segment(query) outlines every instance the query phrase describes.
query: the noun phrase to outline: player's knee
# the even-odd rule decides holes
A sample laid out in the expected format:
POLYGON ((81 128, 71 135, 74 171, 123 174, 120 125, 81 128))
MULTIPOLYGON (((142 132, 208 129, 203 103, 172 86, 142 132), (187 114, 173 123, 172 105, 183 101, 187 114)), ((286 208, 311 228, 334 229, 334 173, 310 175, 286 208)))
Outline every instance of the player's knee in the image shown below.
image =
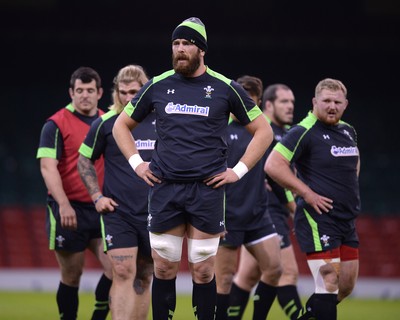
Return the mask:
POLYGON ((323 259, 315 259, 307 261, 311 272, 313 276, 315 284, 315 292, 324 294, 325 293, 338 293, 338 266, 340 262, 340 258, 332 258, 328 263, 323 259))
POLYGON ((125 281, 130 279, 133 280, 133 276, 135 271, 135 268, 131 267, 130 265, 124 264, 113 264, 112 273, 112 277, 113 281, 125 281))
POLYGON ((283 269, 282 276, 281 274, 280 282, 287 284, 291 284, 295 285, 297 283, 298 279, 299 272, 298 271, 297 264, 293 265, 289 264, 284 264, 286 265, 282 265, 283 269))
POLYGON ((234 273, 228 272, 223 272, 225 273, 217 274, 216 273, 216 278, 217 288, 219 291, 219 293, 223 293, 225 294, 229 293, 232 283, 233 283, 234 273))
POLYGON ((211 257, 216 255, 218 249, 219 243, 219 238, 199 239, 192 239, 188 238, 188 261, 191 263, 198 263, 206 260, 211 257))
POLYGON ((71 266, 66 266, 68 267, 62 266, 61 268, 61 272, 62 282, 70 286, 79 286, 81 276, 83 272, 82 268, 78 267, 74 267, 73 265, 71 266))
POLYGON ((280 264, 274 264, 267 268, 263 270, 262 269, 261 280, 264 282, 271 285, 276 286, 278 285, 280 277, 281 277, 282 273, 282 268, 280 264))
POLYGON ((180 237, 168 234, 158 234, 150 232, 150 243, 151 247, 158 255, 167 260, 171 262, 177 262, 181 260, 182 250, 183 237, 180 237))
POLYGON ((261 273, 257 271, 250 272, 250 273, 246 275, 245 280, 246 278, 245 282, 250 283, 248 284, 252 287, 256 285, 259 281, 261 277, 261 273))

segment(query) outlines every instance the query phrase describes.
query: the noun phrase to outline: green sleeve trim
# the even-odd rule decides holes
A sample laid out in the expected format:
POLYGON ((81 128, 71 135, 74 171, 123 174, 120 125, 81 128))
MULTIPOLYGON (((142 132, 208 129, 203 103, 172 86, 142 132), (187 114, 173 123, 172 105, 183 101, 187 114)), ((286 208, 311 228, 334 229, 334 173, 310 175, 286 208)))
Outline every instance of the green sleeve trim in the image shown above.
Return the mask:
POLYGON ((87 144, 82 143, 79 149, 79 153, 83 156, 89 159, 91 159, 93 153, 93 149, 86 145, 87 144))
POLYGON ((130 118, 133 113, 134 109, 134 108, 131 102, 131 101, 124 107, 124 111, 130 118))
POLYGON ((312 231, 313 239, 315 250, 316 251, 322 251, 322 246, 320 240, 320 236, 318 230, 318 225, 313 219, 306 209, 303 209, 304 212, 312 231))
POLYGON ((39 148, 37 154, 36 158, 50 158, 57 159, 57 146, 59 131, 60 131, 58 127, 55 134, 55 147, 53 148, 49 148, 43 147, 39 148))
POLYGON ((49 158, 56 159, 57 157, 56 152, 57 154, 57 152, 55 148, 39 148, 37 154, 36 158, 38 159, 41 158, 49 158))
POLYGON ((294 197, 292 192, 290 190, 286 189, 285 188, 285 193, 288 204, 289 202, 293 202, 294 201, 294 197))
POLYGON ((293 152, 292 152, 282 144, 279 142, 278 142, 273 149, 280 153, 280 154, 290 162, 293 157, 293 152))
POLYGON ((94 148, 96 145, 100 130, 105 122, 106 121, 117 114, 116 113, 113 109, 102 116, 101 117, 101 122, 98 126, 96 130, 94 141, 92 147, 87 145, 83 142, 80 147, 79 149, 79 153, 89 159, 91 159, 93 155, 94 148))
POLYGON ((312 112, 309 112, 306 118, 303 119, 298 125, 306 129, 304 132, 298 140, 296 145, 293 151, 291 151, 282 144, 279 141, 274 148, 274 150, 275 150, 282 154, 289 162, 292 160, 293 156, 299 145, 301 141, 308 132, 314 125, 318 119, 317 118, 312 112))
POLYGON ((247 111, 247 115, 248 115, 250 120, 252 121, 258 117, 258 116, 262 114, 262 112, 260 108, 256 105, 248 112, 247 111))

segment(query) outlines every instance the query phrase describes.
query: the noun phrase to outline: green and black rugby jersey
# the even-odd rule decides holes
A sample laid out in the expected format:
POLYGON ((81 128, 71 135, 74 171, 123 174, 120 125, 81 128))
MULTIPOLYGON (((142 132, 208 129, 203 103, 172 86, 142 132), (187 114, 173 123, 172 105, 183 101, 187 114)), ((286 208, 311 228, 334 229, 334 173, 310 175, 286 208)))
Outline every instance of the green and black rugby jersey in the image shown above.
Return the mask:
POLYGON ((244 126, 263 113, 239 84, 207 68, 207 72, 198 77, 187 78, 171 70, 155 77, 145 84, 124 110, 134 121, 141 122, 153 109, 156 114, 156 127, 158 138, 150 165, 150 169, 160 178, 175 181, 186 181, 201 180, 226 170, 227 152, 226 132, 230 113, 232 112, 244 126))
POLYGON ((350 125, 342 121, 335 125, 327 125, 317 119, 315 115, 309 112, 307 117, 299 123, 291 128, 279 143, 273 148, 282 154, 285 158, 296 166, 298 177, 315 192, 333 200, 333 209, 328 213, 341 219, 352 219, 357 216, 360 210, 360 204, 359 185, 357 171, 357 164, 359 160, 359 151, 357 145, 357 137, 355 129, 350 125))
MULTIPOLYGON (((126 212, 143 213, 148 211, 148 195, 149 187, 145 181, 135 174, 129 163, 121 152, 112 134, 113 127, 118 115, 114 110, 111 110, 96 120, 92 125, 78 152, 90 160, 96 161, 104 155, 105 170, 103 192, 107 197, 111 197, 119 204, 119 208, 126 212)), ((155 121, 155 117, 152 112, 143 122, 132 131, 132 134, 135 139, 136 146, 141 156, 144 161, 150 161, 156 140, 155 121)))

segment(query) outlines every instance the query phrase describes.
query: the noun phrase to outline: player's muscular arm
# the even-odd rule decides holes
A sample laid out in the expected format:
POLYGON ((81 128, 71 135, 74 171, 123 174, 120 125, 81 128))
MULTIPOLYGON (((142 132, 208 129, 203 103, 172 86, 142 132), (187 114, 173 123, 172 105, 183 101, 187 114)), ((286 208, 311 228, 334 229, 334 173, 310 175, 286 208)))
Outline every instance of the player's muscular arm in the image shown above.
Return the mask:
POLYGON ((135 141, 130 131, 136 127, 138 123, 129 117, 125 112, 121 112, 121 113, 117 118, 114 124, 112 132, 114 138, 120 150, 123 154, 127 160, 134 154, 138 153, 136 146, 135 141))
POLYGON ((238 164, 245 168, 245 172, 243 169, 238 170, 243 172, 239 176, 235 170, 237 166, 232 169, 228 168, 226 171, 204 180, 207 185, 213 186, 213 188, 218 188, 225 184, 237 182, 248 170, 252 169, 265 153, 273 138, 273 133, 271 127, 264 117, 265 116, 260 115, 246 126, 246 129, 254 136, 247 147, 245 152, 238 164))
POLYGON ((322 211, 327 212, 332 209, 332 200, 323 196, 319 195, 312 190, 304 183, 299 179, 296 176, 291 169, 289 161, 285 158, 278 152, 274 149, 269 156, 266 162, 265 166, 265 170, 272 179, 273 179, 283 187, 288 189, 301 197, 309 204, 321 215, 322 211))
POLYGON ((79 155, 78 164, 77 166, 80 176, 88 191, 91 196, 93 201, 101 194, 100 188, 98 182, 97 174, 93 163, 91 160, 81 155, 79 155))
POLYGON ((271 127, 263 115, 259 115, 259 116, 247 125, 246 128, 253 136, 253 137, 246 149, 246 150, 240 161, 246 164, 249 170, 259 161, 264 154, 271 143, 273 139, 273 132, 271 127))
POLYGON ((95 169, 94 164, 91 160, 81 155, 79 155, 77 168, 81 178, 85 185, 96 207, 96 210, 101 213, 114 211, 114 207, 118 204, 112 199, 107 197, 103 197, 99 186, 97 174, 95 169))
POLYGON ((136 144, 131 132, 138 124, 137 122, 132 119, 124 112, 122 112, 115 121, 112 132, 114 138, 120 150, 131 165, 136 174, 144 180, 149 186, 154 186, 153 182, 161 183, 161 180, 156 177, 149 168, 149 163, 143 161, 140 157, 137 149, 136 144))
POLYGON ((62 181, 60 174, 57 167, 58 163, 58 159, 48 158, 40 158, 40 167, 43 178, 47 188, 51 195, 55 199, 59 206, 60 211, 61 223, 62 227, 70 229, 76 229, 77 225, 77 221, 75 212, 73 208, 72 208, 63 188, 62 181))

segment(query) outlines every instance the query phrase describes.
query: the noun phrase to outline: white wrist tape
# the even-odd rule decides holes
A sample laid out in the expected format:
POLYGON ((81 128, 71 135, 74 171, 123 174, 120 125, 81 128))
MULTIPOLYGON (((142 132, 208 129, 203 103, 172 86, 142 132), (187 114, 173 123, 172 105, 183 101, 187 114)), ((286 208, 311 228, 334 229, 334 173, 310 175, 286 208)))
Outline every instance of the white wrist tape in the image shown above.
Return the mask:
POLYGON ((144 162, 140 155, 137 153, 131 156, 128 161, 131 166, 135 172, 137 166, 144 162))
POLYGON ((241 161, 239 161, 232 169, 239 178, 240 180, 248 171, 248 167, 241 161))

